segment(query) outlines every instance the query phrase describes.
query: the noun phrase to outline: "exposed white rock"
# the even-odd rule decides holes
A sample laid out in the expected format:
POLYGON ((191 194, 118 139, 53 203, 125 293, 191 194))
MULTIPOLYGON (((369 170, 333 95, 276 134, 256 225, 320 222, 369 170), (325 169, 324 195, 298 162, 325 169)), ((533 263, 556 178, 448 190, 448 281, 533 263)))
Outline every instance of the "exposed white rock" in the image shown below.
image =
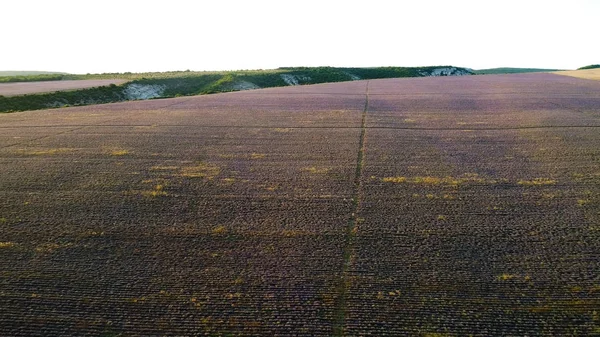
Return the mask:
POLYGON ((280 74, 281 77, 287 85, 293 86, 301 84, 301 82, 307 82, 311 80, 311 78, 307 76, 298 75, 284 74, 280 74))
POLYGON ((350 77, 352 81, 360 80, 362 79, 358 76, 354 74, 347 72, 345 73, 350 77))
POLYGON ((436 68, 432 70, 428 75, 427 72, 420 72, 421 75, 426 76, 433 76, 431 77, 440 76, 459 76, 470 75, 470 74, 467 70, 459 69, 458 69, 454 67, 439 67, 441 68, 436 68))
POLYGON ((166 86, 160 85, 150 85, 138 84, 134 83, 132 84, 128 84, 124 90, 124 94, 125 94, 128 100, 142 100, 160 97, 163 95, 166 88, 166 86))

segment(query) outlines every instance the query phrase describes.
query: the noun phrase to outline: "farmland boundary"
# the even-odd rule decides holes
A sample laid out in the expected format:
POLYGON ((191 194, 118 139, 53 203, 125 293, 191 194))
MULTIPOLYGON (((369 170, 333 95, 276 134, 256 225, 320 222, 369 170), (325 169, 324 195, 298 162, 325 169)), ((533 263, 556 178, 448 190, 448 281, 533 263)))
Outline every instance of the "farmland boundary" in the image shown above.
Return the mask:
POLYGON ((360 194, 362 186, 362 176, 364 171, 366 127, 366 119, 369 107, 369 81, 366 82, 365 103, 361 118, 361 130, 359 140, 356 169, 354 179, 354 191, 352 200, 353 204, 352 213, 348 222, 345 235, 345 243, 343 251, 343 267, 337 291, 337 296, 335 306, 333 332, 333 336, 344 336, 344 328, 346 316, 346 310, 347 294, 350 283, 348 276, 349 270, 352 263, 354 252, 354 241, 358 227, 357 226, 360 221, 359 213, 361 201, 360 194))

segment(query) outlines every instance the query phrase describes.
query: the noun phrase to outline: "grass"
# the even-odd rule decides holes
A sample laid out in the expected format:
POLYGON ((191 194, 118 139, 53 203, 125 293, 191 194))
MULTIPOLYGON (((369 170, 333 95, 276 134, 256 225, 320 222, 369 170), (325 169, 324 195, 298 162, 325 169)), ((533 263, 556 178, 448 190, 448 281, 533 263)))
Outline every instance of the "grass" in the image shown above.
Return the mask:
POLYGON ((506 281, 511 280, 517 277, 517 275, 513 274, 504 273, 496 277, 499 279, 497 280, 506 281))
POLYGON ((227 230, 225 226, 221 225, 217 226, 211 230, 211 234, 216 235, 223 235, 227 233, 227 230))
POLYGON ((0 248, 7 248, 16 247, 17 245, 16 243, 12 242, 0 242, 0 248))
POLYGON ((403 183, 420 185, 437 186, 449 186, 456 187, 462 184, 467 183, 481 183, 479 184, 491 183, 492 184, 497 182, 494 180, 487 180, 482 178, 475 174, 467 174, 461 177, 454 177, 448 176, 444 177, 428 176, 404 177, 405 176, 387 177, 382 178, 382 182, 395 183, 403 183))
POLYGON ((150 167, 150 170, 155 171, 170 171, 177 170, 180 168, 177 166, 169 166, 158 165, 150 167))
POLYGON ((552 179, 544 178, 534 178, 536 179, 528 180, 521 180, 517 181, 518 185, 527 186, 542 186, 555 185, 557 181, 552 179))
MULTIPOLYGON (((444 177, 428 176, 424 176, 406 177, 402 176, 388 177, 381 178, 382 181, 387 183, 408 184, 431 186, 444 186, 457 187, 461 185, 470 183, 479 184, 495 184, 499 182, 498 180, 482 178, 479 175, 470 173, 471 174, 465 174, 459 177, 454 177, 448 176, 444 177)), ((554 179, 544 178, 536 178, 529 180, 518 180, 516 184, 523 186, 547 186, 554 185, 558 182, 554 179)), ((444 199, 452 199, 452 196, 448 195, 444 199)))
POLYGON ((37 150, 21 150, 18 152, 23 154, 30 155, 39 156, 48 155, 53 155, 67 153, 75 151, 73 150, 75 149, 67 148, 51 148, 53 149, 37 150))
POLYGON ((115 156, 124 156, 130 153, 128 150, 122 149, 117 149, 110 151, 110 155, 115 156))
POLYGON ((169 195, 164 191, 164 185, 158 184, 154 187, 154 189, 150 191, 143 191, 142 194, 143 196, 150 197, 156 197, 169 195))
POLYGON ((215 177, 220 174, 220 169, 218 166, 201 162, 194 166, 182 167, 180 170, 180 176, 184 177, 193 178, 203 178, 211 180, 215 177))
POLYGON ((590 203, 591 201, 588 199, 578 199, 577 202, 579 206, 583 206, 590 203))

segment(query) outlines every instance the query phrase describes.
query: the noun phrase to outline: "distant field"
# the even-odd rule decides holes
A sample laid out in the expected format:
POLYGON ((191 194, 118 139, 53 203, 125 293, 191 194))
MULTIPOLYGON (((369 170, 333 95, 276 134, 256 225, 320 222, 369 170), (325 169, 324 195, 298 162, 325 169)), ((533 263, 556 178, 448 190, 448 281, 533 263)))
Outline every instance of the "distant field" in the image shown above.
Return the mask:
POLYGON ((553 71, 557 71, 559 69, 551 69, 529 68, 509 68, 506 67, 502 68, 494 68, 486 69, 474 70, 474 73, 479 75, 488 74, 505 74, 524 73, 547 72, 553 71))
POLYGON ((127 80, 121 79, 103 79, 101 80, 77 80, 55 81, 31 82, 0 83, 0 95, 5 96, 26 95, 24 94, 42 93, 69 90, 106 86, 112 84, 121 84, 127 82, 127 80))
POLYGON ((63 72, 58 72, 38 71, 0 71, 0 77, 5 76, 24 76, 41 75, 62 74, 67 74, 63 72))
POLYGON ((600 68, 595 68, 597 69, 578 70, 568 71, 563 71, 555 72, 555 74, 569 76, 586 79, 599 80, 600 80, 600 68))
POLYGON ((0 114, 0 336, 595 336, 600 332, 600 146, 600 82, 545 73, 531 74, 374 80, 263 89, 221 94, 0 114))

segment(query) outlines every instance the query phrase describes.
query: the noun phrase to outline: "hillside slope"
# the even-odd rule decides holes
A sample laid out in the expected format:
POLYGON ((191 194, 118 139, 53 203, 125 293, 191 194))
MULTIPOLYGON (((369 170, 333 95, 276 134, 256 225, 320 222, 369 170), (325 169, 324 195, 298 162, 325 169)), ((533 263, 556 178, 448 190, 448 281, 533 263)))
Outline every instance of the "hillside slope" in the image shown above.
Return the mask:
POLYGON ((85 105, 134 100, 187 96, 272 87, 278 87, 371 79, 415 77, 455 76, 472 75, 472 70, 450 66, 433 66, 427 67, 336 68, 330 67, 294 67, 271 70, 216 72, 192 72, 144 73, 136 74, 130 73, 118 74, 120 73, 84 75, 64 75, 62 79, 80 80, 119 79, 130 81, 120 86, 94 88, 74 91, 6 97, 0 96, 0 112, 8 112, 43 109, 62 106, 85 105))

